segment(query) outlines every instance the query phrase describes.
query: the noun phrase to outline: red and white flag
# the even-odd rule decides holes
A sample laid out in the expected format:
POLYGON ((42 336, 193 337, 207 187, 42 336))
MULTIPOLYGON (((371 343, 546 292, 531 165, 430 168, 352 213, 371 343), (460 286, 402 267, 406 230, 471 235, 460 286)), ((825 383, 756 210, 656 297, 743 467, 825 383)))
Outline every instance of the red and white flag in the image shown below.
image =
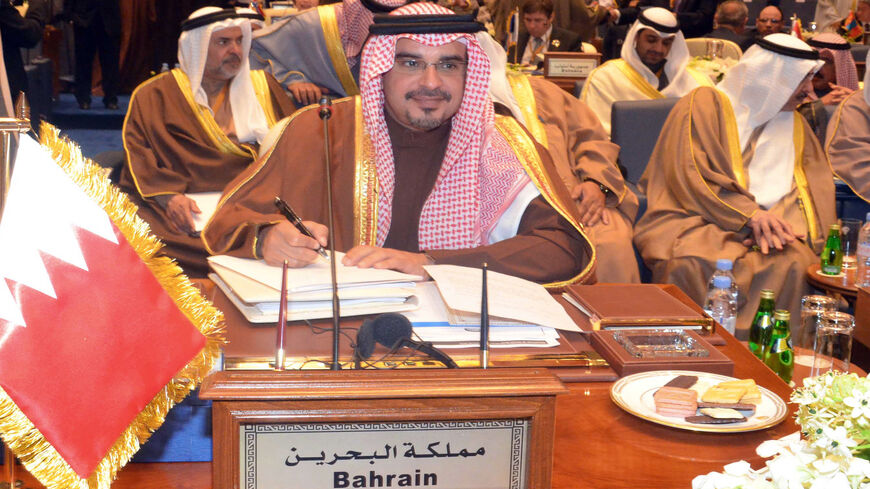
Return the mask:
POLYGON ((12 181, 0 224, 0 272, 5 282, 0 288, 0 427, 4 440, 29 471, 48 487, 107 488, 116 474, 164 418, 167 411, 191 391, 212 367, 220 342, 221 314, 206 300, 167 258, 153 256, 161 245, 148 232, 147 225, 135 216, 135 207, 102 176, 96 166, 84 161, 75 147, 58 139, 55 128, 43 125, 43 146, 28 137, 21 137, 12 181))

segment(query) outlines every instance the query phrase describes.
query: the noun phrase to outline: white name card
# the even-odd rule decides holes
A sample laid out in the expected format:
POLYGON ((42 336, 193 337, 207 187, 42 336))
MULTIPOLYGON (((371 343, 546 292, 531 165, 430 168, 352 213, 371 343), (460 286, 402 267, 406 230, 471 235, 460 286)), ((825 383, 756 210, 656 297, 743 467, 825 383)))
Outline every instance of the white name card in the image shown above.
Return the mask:
POLYGON ((245 489, 268 488, 297 489, 326 488, 407 488, 527 489, 527 453, 530 432, 528 419, 509 419, 503 420, 379 422, 375 423, 259 424, 240 424, 240 487, 245 489))
POLYGON ((588 77, 591 72, 598 64, 598 60, 593 58, 571 58, 553 57, 548 59, 548 66, 547 77, 582 78, 588 77))

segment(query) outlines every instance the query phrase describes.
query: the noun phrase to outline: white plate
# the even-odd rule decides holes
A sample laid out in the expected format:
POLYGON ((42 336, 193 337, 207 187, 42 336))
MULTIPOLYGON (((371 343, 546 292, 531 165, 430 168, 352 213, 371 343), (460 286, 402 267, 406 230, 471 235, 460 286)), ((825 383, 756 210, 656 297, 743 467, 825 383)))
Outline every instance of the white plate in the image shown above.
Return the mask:
POLYGON ((759 385, 762 398, 761 403, 757 405, 755 413, 744 422, 725 424, 699 424, 686 422, 683 418, 666 416, 656 413, 653 397, 654 392, 678 375, 692 375, 698 377, 698 382, 716 383, 737 379, 727 376, 703 372, 670 370, 644 372, 624 377, 615 382, 611 389, 611 398, 620 407, 630 413, 641 418, 658 424, 692 431, 715 432, 739 432, 759 430, 776 425, 785 418, 788 412, 786 403, 777 395, 759 385))

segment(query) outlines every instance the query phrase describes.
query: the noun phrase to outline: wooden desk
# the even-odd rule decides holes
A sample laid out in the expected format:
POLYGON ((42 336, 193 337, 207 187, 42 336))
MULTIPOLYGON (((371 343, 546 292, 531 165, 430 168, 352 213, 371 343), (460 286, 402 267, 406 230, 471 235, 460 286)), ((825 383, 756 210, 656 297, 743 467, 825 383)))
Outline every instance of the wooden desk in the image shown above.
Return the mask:
MULTIPOLYGON (((610 400, 611 381, 585 381, 566 384, 570 392, 557 397, 553 482, 552 487, 558 489, 642 488, 647 489, 688 488, 693 477, 715 470, 720 472, 725 464, 742 459, 748 460, 757 468, 762 465, 762 459, 756 456, 754 450, 763 441, 784 436, 798 430, 791 416, 775 427, 755 432, 727 434, 699 433, 675 429, 651 423, 623 411, 610 400)), ((152 464, 129 464, 121 471, 112 489, 154 489, 158 488, 207 489, 211 488, 211 463, 156 463, 152 464)), ((792 390, 727 332, 719 332, 726 344, 719 349, 735 362, 735 377, 752 378, 787 401, 792 390)), ((28 475, 23 474, 26 488, 41 488, 28 475)))
POLYGON ((814 263, 807 268, 806 275, 808 282, 813 286, 823 291, 828 295, 834 297, 841 296, 853 305, 857 297, 857 290, 854 284, 857 270, 853 269, 839 277, 835 276, 825 276, 818 273, 820 267, 820 263, 814 263))

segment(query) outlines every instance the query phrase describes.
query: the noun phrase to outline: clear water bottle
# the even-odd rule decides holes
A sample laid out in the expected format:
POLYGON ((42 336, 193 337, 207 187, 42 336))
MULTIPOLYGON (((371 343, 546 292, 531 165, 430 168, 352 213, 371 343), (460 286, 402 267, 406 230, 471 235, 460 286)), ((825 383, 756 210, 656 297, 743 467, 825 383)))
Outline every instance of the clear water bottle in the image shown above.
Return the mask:
POLYGON ((736 325, 737 303, 732 292, 731 287, 732 283, 731 278, 723 275, 713 277, 713 290, 707 295, 704 306, 704 311, 713 319, 733 335, 736 331, 736 325))
POLYGON ((857 287, 865 287, 870 286, 870 212, 866 217, 866 221, 859 233, 856 256, 857 264, 857 272, 855 282, 857 287))
POLYGON ((169 67, 168 63, 162 63, 160 71, 161 73, 169 71, 169 67))
POLYGON ((708 297, 714 288, 714 281, 717 276, 725 276, 729 278, 731 282, 730 289, 735 303, 737 303, 739 293, 735 278, 732 272, 733 263, 730 259, 719 258, 716 263, 716 269, 708 282, 707 295, 708 297))

